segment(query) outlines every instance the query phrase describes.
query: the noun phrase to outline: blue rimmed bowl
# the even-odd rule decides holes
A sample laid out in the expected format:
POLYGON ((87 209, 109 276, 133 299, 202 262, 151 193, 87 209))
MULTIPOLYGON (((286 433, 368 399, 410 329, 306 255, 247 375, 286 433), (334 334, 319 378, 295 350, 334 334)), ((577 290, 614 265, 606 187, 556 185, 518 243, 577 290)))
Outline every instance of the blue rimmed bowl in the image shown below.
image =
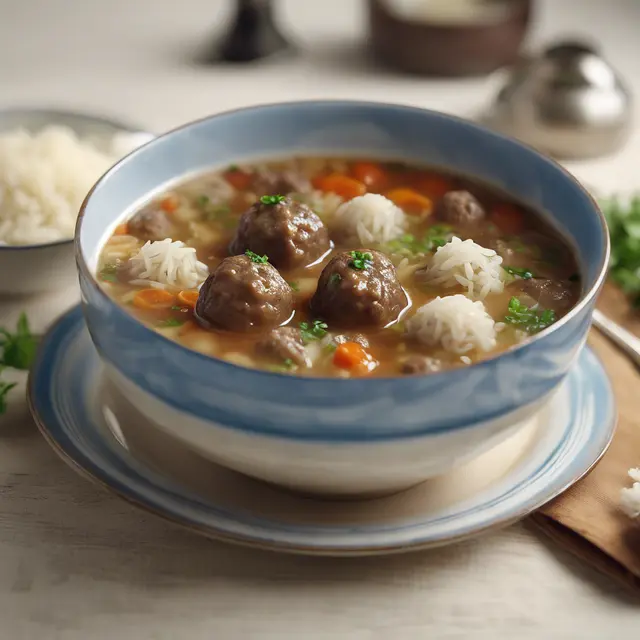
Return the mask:
MULTIPOLYGON (((77 274, 74 256, 74 248, 73 237, 53 242, 28 245, 13 245, 0 244, 0 294, 31 294, 61 289, 77 285, 77 274)), ((99 147, 114 136, 122 134, 127 135, 126 146, 132 148, 148 141, 153 135, 145 132, 137 126, 97 115, 58 109, 24 107, 0 108, 0 133, 20 129, 35 133, 50 125, 67 127, 75 132, 80 138, 93 140, 99 147)))
POLYGON ((438 474, 500 442, 527 421, 565 377, 585 343, 596 295, 604 280, 609 251, 607 225, 592 199, 566 171, 531 149, 461 119, 421 109, 375 103, 324 101, 266 105, 225 113, 192 123, 158 138, 128 156, 99 180, 83 205, 76 233, 76 253, 87 325, 110 378, 140 410, 160 427, 215 461, 258 478, 308 492, 330 494, 374 494, 398 490, 438 474), (423 377, 376 379, 310 379, 244 368, 191 351, 149 329, 109 298, 94 278, 100 249, 116 225, 142 201, 183 175, 230 163, 295 154, 354 155, 392 158, 440 166, 490 183, 543 211, 577 249, 585 286, 579 303, 561 320, 524 343, 479 364, 423 377))

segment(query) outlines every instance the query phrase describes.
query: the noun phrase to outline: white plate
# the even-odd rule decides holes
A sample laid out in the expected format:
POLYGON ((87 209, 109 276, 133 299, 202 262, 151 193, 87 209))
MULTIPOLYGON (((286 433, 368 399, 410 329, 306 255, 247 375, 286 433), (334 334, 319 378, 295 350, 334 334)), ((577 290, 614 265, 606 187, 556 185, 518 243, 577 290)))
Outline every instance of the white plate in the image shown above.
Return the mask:
POLYGON ((356 501, 328 501, 299 496, 245 477, 204 460, 149 424, 104 380, 100 362, 78 306, 62 317, 44 338, 37 362, 30 375, 29 396, 31 409, 45 438, 69 465, 138 506, 204 535, 238 543, 291 552, 334 555, 380 554, 435 546, 450 543, 518 520, 552 499, 584 475, 604 453, 614 433, 616 407, 609 381, 597 357, 586 347, 578 362, 552 399, 530 423, 500 446, 444 476, 390 497, 356 501))

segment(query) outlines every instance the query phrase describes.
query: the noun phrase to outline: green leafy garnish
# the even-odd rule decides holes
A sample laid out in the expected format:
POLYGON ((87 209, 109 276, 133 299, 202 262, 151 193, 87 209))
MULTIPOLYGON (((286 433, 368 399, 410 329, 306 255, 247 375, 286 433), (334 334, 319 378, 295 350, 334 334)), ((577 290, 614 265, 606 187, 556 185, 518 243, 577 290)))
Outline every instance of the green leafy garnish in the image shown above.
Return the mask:
POLYGON ((199 195, 196 201, 199 206, 203 208, 208 206, 210 202, 210 198, 206 195, 199 195))
MULTIPOLYGON (((0 380, 0 414, 4 414, 7 409, 7 398, 9 391, 15 387, 17 383, 10 383, 0 380)), ((4 367, 0 367, 0 376, 2 373, 4 367)))
POLYGON ((291 358, 287 358, 280 364, 276 365, 272 365, 268 368, 274 372, 287 372, 297 368, 297 366, 291 358))
POLYGON ((235 164, 231 164, 227 169, 228 172, 234 172, 239 171, 239 166, 235 164))
POLYGON ((508 273, 513 276, 516 276, 523 279, 530 279, 534 277, 532 273, 529 269, 502 265, 502 268, 508 273))
POLYGON ((300 288, 298 282, 294 281, 291 281, 287 283, 289 284, 289 285, 294 292, 299 292, 300 290, 300 288))
POLYGON ((246 252, 245 250, 245 255, 250 258, 251 261, 257 264, 264 264, 268 262, 268 256, 266 255, 261 256, 249 250, 247 250, 246 252))
POLYGON ((117 282, 117 264, 105 264, 99 273, 99 278, 104 281, 117 282))
POLYGON ((640 302, 640 196, 635 196, 624 206, 616 197, 599 203, 600 204, 608 224, 611 241, 611 250, 609 275, 636 303, 640 302))
POLYGON ((453 235, 453 227, 443 224, 438 224, 429 228, 421 239, 411 234, 406 234, 397 239, 391 241, 385 245, 385 250, 390 253, 402 254, 408 256, 414 256, 427 254, 448 243, 453 235))
POLYGON ((350 255, 352 259, 349 263, 349 267, 358 270, 363 270, 370 266, 373 260, 372 254, 368 252, 352 251, 351 250, 350 255))
POLYGON ((260 199, 260 203, 267 205, 275 205, 280 203, 285 200, 285 196, 281 195, 263 195, 260 199))
POLYGON ((338 273, 334 273, 330 275, 329 281, 331 285, 336 285, 340 283, 342 279, 342 276, 338 273))
POLYGON ((508 313, 505 317, 505 322, 518 327, 530 333, 536 333, 549 326, 554 323, 556 319, 554 311, 549 309, 545 310, 539 310, 527 307, 516 297, 512 297, 509 302, 508 307, 508 313))
POLYGON ((174 305, 170 307, 171 310, 176 311, 182 311, 183 309, 184 308, 178 305, 174 305))
POLYGON ((0 364, 6 366, 22 370, 28 370, 34 359, 37 347, 37 339, 31 333, 26 315, 24 313, 20 315, 17 323, 16 332, 13 334, 5 329, 0 329, 0 346, 3 350, 2 357, 0 364))
POLYGON ((322 338, 327 334, 328 326, 326 323, 320 320, 314 320, 310 323, 306 322, 301 322, 299 325, 303 342, 308 343, 322 338))
POLYGON ((184 321, 174 318, 168 318, 158 323, 157 326, 162 328, 177 327, 183 325, 184 321))

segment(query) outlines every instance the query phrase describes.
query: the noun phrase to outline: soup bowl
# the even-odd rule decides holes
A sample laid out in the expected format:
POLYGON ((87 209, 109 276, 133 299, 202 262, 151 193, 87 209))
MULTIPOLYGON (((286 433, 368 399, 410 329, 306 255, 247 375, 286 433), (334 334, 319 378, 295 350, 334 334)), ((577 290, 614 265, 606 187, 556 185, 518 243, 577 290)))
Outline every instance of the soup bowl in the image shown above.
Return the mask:
POLYGON ((126 157, 96 184, 83 205, 76 232, 76 249, 84 312, 90 333, 111 380, 152 422, 209 459, 254 477, 305 492, 333 495, 379 494, 399 490, 441 473, 499 443, 530 418, 561 383, 585 343, 596 295, 604 280, 609 250, 606 223, 591 198, 565 170, 531 149, 459 118, 421 109, 376 103, 319 101, 259 106, 217 115, 187 125, 158 138, 126 157), (306 378, 245 368, 192 351, 154 332, 111 299, 96 281, 95 272, 101 247, 118 224, 143 202, 178 179, 214 167, 260 159, 313 154, 389 158, 430 165, 465 174, 502 189, 542 212, 575 249, 582 274, 583 290, 578 304, 555 324, 505 352, 472 365, 425 376, 362 379, 306 378))

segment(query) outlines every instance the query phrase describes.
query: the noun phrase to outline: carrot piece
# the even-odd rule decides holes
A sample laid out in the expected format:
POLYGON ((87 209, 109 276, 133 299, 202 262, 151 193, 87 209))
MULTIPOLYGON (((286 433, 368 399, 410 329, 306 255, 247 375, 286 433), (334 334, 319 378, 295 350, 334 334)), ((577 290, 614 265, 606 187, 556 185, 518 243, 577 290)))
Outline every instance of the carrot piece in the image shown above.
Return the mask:
POLYGON ((442 176, 426 174, 419 178, 416 184, 416 188, 421 192, 425 194, 433 200, 437 200, 453 189, 452 183, 449 179, 442 176))
POLYGON ((170 308, 173 304, 175 300, 175 296, 171 293, 162 289, 148 288, 150 289, 144 289, 138 292, 133 299, 133 305, 139 308, 148 310, 155 309, 163 309, 170 308))
POLYGON ((367 162, 355 162, 352 168, 352 173, 354 178, 363 183, 370 189, 375 191, 383 188, 387 182, 388 178, 386 173, 382 167, 379 164, 367 162))
POLYGON ((490 219, 501 231, 507 234, 512 235, 520 233, 524 226, 524 215, 516 206, 509 204, 497 204, 491 212, 490 219))
POLYGON ((336 350, 333 357, 333 364, 338 367, 362 375, 372 371, 379 364, 359 343, 353 342, 346 342, 337 346, 336 350))
POLYGON ((314 187, 324 192, 333 192, 347 200, 360 196, 366 193, 366 185, 362 182, 344 174, 330 174, 315 178, 312 182, 314 187))
POLYGON ((185 290, 178 293, 177 298, 178 303, 191 308, 195 308, 199 293, 197 291, 189 290, 185 290))
POLYGON ((177 208, 179 203, 176 196, 171 195, 162 199, 159 207, 168 213, 173 213, 177 208))
POLYGON ((252 175, 239 169, 232 169, 224 173, 224 176, 228 183, 237 190, 241 191, 249 188, 252 180, 252 175))
POLYGON ((128 235, 128 224, 126 223, 122 223, 117 226, 114 231, 114 235, 128 235))
POLYGON ((432 207, 432 201, 427 197, 410 188, 397 188, 386 193, 385 195, 408 214, 413 215, 421 214, 426 212, 430 214, 432 207))

